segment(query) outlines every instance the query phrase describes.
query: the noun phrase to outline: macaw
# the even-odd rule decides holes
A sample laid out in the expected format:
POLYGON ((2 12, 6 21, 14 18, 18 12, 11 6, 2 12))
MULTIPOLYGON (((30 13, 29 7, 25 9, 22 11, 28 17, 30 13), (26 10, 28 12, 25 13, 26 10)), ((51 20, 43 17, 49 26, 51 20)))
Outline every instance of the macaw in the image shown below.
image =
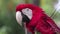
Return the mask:
POLYGON ((29 31, 33 34, 35 34, 34 30, 35 32, 35 30, 39 32, 41 32, 41 34, 56 34, 56 30, 58 32, 60 32, 60 29, 51 18, 52 17, 50 17, 46 14, 42 8, 32 4, 18 4, 20 5, 16 6, 16 19, 19 24, 22 25, 22 22, 26 23, 26 26, 28 30, 29 31))

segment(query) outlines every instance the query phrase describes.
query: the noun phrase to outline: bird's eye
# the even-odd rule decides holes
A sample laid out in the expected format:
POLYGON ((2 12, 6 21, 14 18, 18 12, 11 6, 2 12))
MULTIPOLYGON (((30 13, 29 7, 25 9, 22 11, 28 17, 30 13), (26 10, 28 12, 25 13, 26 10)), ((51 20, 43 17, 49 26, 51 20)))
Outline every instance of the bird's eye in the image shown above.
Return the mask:
POLYGON ((26 9, 22 9, 22 13, 28 17, 30 19, 32 19, 32 10, 28 8, 24 8, 26 9))

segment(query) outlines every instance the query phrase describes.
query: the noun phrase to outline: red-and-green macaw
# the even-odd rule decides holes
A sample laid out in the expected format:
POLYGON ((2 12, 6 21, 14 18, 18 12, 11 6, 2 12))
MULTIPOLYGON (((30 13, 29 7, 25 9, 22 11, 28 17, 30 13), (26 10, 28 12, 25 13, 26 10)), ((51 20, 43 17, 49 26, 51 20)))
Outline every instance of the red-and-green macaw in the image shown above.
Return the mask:
POLYGON ((32 34, 34 34, 34 32, 35 30, 39 32, 41 32, 41 34, 56 34, 56 31, 60 32, 60 29, 55 23, 49 16, 46 15, 48 14, 45 14, 44 10, 41 8, 37 6, 30 4, 19 4, 16 8, 16 19, 19 24, 22 25, 22 22, 26 23, 26 28, 27 26, 28 31, 32 32, 32 34))

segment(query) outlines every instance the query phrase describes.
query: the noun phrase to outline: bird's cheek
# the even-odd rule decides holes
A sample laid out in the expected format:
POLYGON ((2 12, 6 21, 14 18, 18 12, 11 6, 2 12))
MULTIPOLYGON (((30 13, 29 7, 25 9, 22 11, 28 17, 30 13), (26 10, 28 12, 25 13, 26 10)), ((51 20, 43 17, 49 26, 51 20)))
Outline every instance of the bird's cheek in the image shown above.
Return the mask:
POLYGON ((16 14, 16 19, 18 23, 22 26, 22 16, 20 11, 17 11, 16 14))

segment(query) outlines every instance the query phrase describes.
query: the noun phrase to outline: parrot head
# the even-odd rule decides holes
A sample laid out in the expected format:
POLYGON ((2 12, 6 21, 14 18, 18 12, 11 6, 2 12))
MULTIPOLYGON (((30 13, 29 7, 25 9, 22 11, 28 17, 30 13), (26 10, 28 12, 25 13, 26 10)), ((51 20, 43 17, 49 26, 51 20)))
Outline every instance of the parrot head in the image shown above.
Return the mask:
POLYGON ((32 18, 32 10, 28 8, 24 8, 21 10, 16 11, 16 19, 19 24, 22 25, 22 22, 29 22, 32 18))
MULTIPOLYGON (((37 17, 33 15, 35 15, 39 16, 37 15, 41 13, 45 11, 41 11, 43 10, 41 8, 31 4, 19 4, 16 8, 16 19, 19 24, 22 25, 22 21, 23 22, 29 23, 29 21, 33 20, 31 19, 37 17), (33 16, 34 16, 34 17, 33 18, 33 16)), ((36 18, 36 20, 37 20, 37 19, 36 18)), ((35 21, 35 20, 34 19, 34 21, 35 21)))
POLYGON ((19 24, 22 25, 22 21, 24 24, 24 22, 29 23, 32 19, 33 18, 34 18, 37 17, 33 15, 37 15, 43 12, 41 8, 31 4, 19 4, 16 8, 16 19, 19 24), (33 17, 33 16, 34 16, 35 17, 33 17))

